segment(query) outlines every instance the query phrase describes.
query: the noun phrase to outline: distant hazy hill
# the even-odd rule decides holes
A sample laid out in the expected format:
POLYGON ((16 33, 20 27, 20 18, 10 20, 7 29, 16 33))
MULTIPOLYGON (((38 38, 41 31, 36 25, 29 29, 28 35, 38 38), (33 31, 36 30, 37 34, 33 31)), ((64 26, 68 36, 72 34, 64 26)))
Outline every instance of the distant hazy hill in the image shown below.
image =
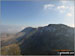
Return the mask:
POLYGON ((57 53, 53 50, 56 50, 67 49, 73 51, 74 49, 74 29, 68 26, 61 24, 50 24, 47 26, 35 28, 30 27, 26 28, 22 31, 20 32, 24 34, 23 35, 17 38, 18 43, 20 43, 21 51, 22 54, 53 54, 57 53))

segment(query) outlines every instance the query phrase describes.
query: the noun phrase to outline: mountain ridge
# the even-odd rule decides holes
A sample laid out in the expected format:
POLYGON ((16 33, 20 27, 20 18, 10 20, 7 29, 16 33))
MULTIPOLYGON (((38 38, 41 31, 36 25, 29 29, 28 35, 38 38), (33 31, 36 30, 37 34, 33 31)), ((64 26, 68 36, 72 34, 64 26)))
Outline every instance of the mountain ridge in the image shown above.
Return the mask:
POLYGON ((41 27, 36 28, 30 27, 28 27, 19 32, 13 36, 14 37, 10 39, 6 42, 3 42, 2 40, 2 46, 7 46, 11 44, 15 44, 14 43, 18 44, 21 50, 21 54, 23 55, 27 55, 25 54, 30 55, 42 55, 40 54, 44 55, 45 54, 46 55, 51 54, 55 55, 53 54, 57 54, 59 53, 54 50, 69 50, 74 51, 74 30, 75 28, 70 27, 66 25, 60 24, 49 24, 49 25, 41 27))
POLYGON ((73 28, 66 25, 60 24, 50 24, 47 26, 35 28, 35 30, 30 31, 30 32, 27 36, 23 36, 23 40, 20 45, 22 52, 23 55, 28 54, 33 54, 31 55, 36 54, 55 54, 58 53, 53 51, 53 50, 60 49, 65 49, 74 50, 74 44, 73 46, 74 42, 73 40, 74 38, 74 31, 73 33, 74 29, 73 28))

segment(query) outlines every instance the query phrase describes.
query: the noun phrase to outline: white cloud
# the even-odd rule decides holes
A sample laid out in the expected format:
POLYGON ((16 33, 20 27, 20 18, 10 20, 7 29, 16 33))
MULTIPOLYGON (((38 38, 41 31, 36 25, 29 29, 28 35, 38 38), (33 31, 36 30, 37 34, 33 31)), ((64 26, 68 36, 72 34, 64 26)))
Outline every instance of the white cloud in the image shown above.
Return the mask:
POLYGON ((45 4, 44 7, 45 11, 46 10, 50 9, 58 11, 58 12, 63 13, 68 16, 73 16, 74 12, 74 5, 69 5, 70 2, 66 0, 62 1, 64 0, 62 0, 60 1, 61 5, 56 6, 53 4, 45 4))
POLYGON ((74 12, 74 6, 64 5, 60 5, 55 8, 57 8, 57 12, 58 11, 61 13, 67 13, 65 14, 69 13, 73 14, 74 12))
POLYGON ((67 10, 68 6, 62 5, 61 6, 57 6, 57 10, 61 13, 63 13, 67 10))
POLYGON ((66 9, 66 8, 63 4, 62 6, 58 6, 57 9, 66 9))
POLYGON ((72 16, 72 14, 71 13, 67 13, 67 16, 72 16))
POLYGON ((66 12, 70 13, 73 12, 74 8, 73 2, 72 2, 65 0, 59 0, 61 5, 58 5, 57 8, 59 11, 59 12, 68 14, 66 12), (71 3, 72 3, 72 4, 71 5, 71 3))
POLYGON ((45 4, 44 7, 44 9, 50 9, 56 5, 52 4, 45 4))

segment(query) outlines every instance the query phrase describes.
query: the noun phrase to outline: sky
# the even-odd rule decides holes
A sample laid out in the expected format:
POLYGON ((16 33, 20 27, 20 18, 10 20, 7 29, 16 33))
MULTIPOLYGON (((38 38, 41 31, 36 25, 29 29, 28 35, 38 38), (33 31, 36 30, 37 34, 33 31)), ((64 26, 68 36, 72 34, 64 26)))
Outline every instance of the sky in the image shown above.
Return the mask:
MULTIPOLYGON (((29 26, 34 27, 44 26, 50 24, 65 24, 69 26, 74 27, 74 1, 62 1, 64 0, 60 1, 61 0, 57 1, 2 1, 1 4, 1 24, 0 25, 4 27, 4 26, 8 27, 8 30, 10 27, 7 26, 11 26, 11 28, 14 27, 15 31, 18 27, 21 29, 22 29, 29 26)), ((10 29, 11 30, 13 29, 10 29)))

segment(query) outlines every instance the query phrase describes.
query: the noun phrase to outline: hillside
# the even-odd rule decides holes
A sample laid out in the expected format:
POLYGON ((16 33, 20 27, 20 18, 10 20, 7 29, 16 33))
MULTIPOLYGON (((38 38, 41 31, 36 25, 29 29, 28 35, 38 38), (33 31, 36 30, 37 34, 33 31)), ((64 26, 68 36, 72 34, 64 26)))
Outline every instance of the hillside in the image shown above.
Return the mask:
POLYGON ((23 32, 25 32, 25 35, 21 37, 17 39, 18 40, 19 39, 21 40, 19 41, 21 49, 21 53, 24 54, 57 54, 57 52, 53 50, 64 50, 64 49, 73 51, 74 49, 74 40, 73 42, 74 38, 74 29, 68 26, 61 24, 50 24, 47 26, 41 27, 35 28, 37 29, 31 28, 27 28, 22 31, 23 32), (20 38, 21 38, 23 39, 20 39, 20 38))
MULTIPOLYGON (((11 35, 9 36, 14 36, 12 38, 8 37, 10 38, 6 40, 8 41, 2 41, 2 44, 0 44, 4 47, 7 46, 5 47, 9 46, 10 48, 10 45, 17 44, 18 44, 19 50, 20 50, 22 55, 24 55, 29 54, 27 55, 31 54, 30 55, 38 54, 36 55, 44 54, 48 55, 49 54, 57 54, 59 53, 55 50, 67 50, 74 51, 74 28, 68 26, 63 24, 49 24, 48 26, 40 27, 36 28, 28 27, 24 29, 20 32, 16 33, 18 34, 11 35)), ((3 48, 3 52, 5 52, 3 47, 2 50, 3 48)))

